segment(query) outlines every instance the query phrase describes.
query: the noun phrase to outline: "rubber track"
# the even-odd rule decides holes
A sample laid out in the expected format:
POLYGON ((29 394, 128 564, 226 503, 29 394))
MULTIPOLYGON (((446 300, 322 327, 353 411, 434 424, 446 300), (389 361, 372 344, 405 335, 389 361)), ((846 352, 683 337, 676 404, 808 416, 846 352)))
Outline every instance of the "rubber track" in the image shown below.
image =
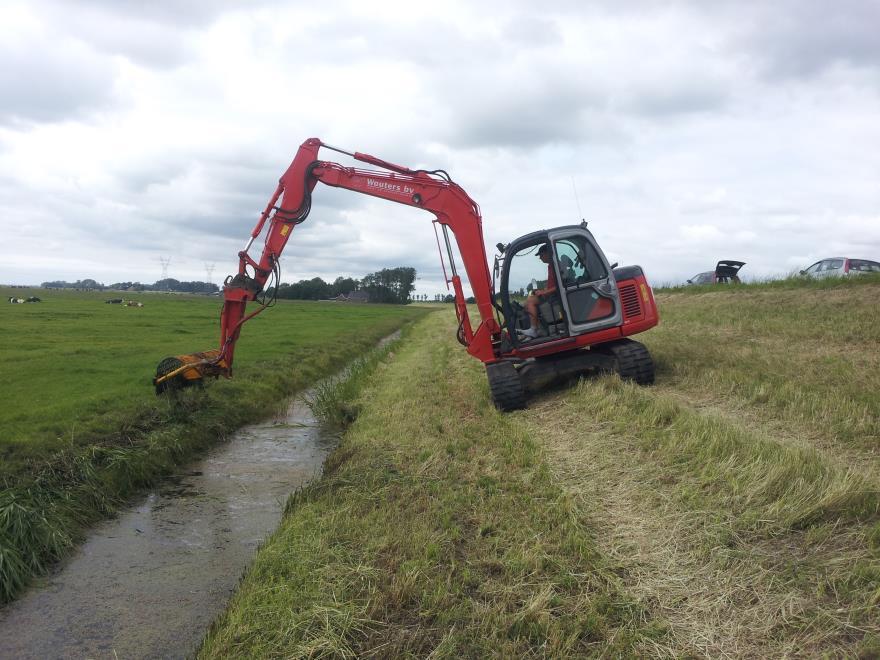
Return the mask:
POLYGON ((493 401, 496 407, 503 412, 524 408, 526 403, 526 395, 523 385, 514 365, 508 362, 501 362, 492 364, 486 366, 488 380, 493 401))
POLYGON ((608 350, 617 358, 618 366, 617 371, 622 379, 631 380, 640 385, 649 385, 654 383, 654 364, 649 352, 644 345, 636 341, 625 339, 608 346, 608 350))

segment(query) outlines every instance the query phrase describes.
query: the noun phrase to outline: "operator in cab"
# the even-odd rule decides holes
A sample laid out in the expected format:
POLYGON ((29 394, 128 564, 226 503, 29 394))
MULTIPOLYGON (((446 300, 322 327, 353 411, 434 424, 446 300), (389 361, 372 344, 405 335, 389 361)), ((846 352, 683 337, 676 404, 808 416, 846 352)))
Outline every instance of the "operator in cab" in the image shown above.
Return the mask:
POLYGON ((539 336, 543 333, 538 321, 538 307, 542 301, 557 293, 557 285, 554 265, 552 262, 552 249, 550 243, 544 243, 538 250, 537 255, 540 260, 548 265, 548 274, 545 289, 535 289, 531 291, 525 303, 525 310, 529 316, 531 323, 530 329, 519 331, 525 337, 533 339, 539 336))

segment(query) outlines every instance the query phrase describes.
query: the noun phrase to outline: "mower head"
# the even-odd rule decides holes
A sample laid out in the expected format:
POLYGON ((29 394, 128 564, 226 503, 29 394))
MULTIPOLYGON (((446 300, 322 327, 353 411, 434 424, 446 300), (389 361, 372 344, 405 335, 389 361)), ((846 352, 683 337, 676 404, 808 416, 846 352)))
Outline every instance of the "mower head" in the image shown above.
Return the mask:
POLYGON ((219 349, 165 358, 158 365, 153 383, 157 395, 172 391, 176 391, 195 384, 201 384, 204 378, 208 376, 217 377, 221 375, 228 375, 228 368, 226 362, 222 357, 219 349))

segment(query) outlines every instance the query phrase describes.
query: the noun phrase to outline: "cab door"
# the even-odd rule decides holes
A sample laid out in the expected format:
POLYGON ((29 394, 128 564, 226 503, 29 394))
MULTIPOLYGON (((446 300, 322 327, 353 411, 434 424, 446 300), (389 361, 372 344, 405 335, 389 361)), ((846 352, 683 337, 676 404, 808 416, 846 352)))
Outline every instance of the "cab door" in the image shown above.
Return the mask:
POLYGON ((561 229, 549 232, 548 237, 554 249, 558 288, 568 324, 569 332, 572 336, 622 325, 622 313, 618 290, 610 265, 588 229, 578 227, 561 229))

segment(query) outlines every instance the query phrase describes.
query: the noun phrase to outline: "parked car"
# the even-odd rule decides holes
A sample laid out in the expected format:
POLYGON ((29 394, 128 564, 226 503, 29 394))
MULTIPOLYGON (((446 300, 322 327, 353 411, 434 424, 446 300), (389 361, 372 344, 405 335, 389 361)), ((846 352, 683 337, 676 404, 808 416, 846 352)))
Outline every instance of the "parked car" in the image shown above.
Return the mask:
POLYGON ((856 275, 868 273, 876 273, 880 272, 880 262, 862 259, 856 259, 841 257, 824 259, 799 272, 801 275, 816 278, 839 276, 856 275))
POLYGON ((696 285, 711 284, 741 283, 738 274, 739 271, 745 263, 731 260, 722 260, 717 263, 715 270, 700 273, 687 280, 688 284, 696 285))

